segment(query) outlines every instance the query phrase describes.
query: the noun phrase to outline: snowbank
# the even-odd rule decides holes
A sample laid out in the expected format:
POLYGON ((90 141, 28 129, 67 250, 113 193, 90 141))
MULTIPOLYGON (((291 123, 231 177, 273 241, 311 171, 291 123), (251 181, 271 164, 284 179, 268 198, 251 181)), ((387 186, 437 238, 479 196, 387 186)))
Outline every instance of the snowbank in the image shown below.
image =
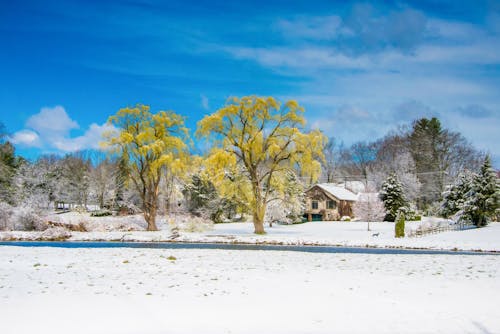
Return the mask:
POLYGON ((499 333, 500 329, 497 304, 500 299, 500 263, 498 256, 428 255, 327 254, 267 251, 122 249, 82 249, 32 248, 1 246, 0 251, 0 312, 2 334, 123 333, 155 334, 160 333, 403 333, 499 333))
MULTIPOLYGON (((71 241, 117 241, 194 242, 241 243, 297 245, 319 245, 342 246, 418 248, 454 250, 475 250, 500 252, 500 223, 496 222, 483 228, 444 232, 420 237, 404 238, 394 238, 394 223, 386 222, 372 222, 367 232, 367 222, 312 222, 294 225, 275 225, 266 228, 267 235, 254 235, 252 223, 229 223, 212 225, 201 220, 196 220, 180 216, 159 219, 158 224, 161 230, 157 232, 137 231, 125 227, 138 226, 143 223, 140 216, 127 217, 98 217, 94 219, 96 228, 91 232, 70 232, 66 240, 71 241), (126 226, 120 230, 114 230, 108 226, 126 226), (111 224, 118 219, 119 223, 111 224)), ((45 240, 41 232, 0 232, 0 240, 45 240)), ((415 229, 421 226, 433 226, 439 224, 449 224, 444 220, 435 218, 431 219, 426 218, 423 222, 407 222, 407 230, 415 229)), ((81 221, 82 217, 75 213, 64 220, 77 224, 81 221)))

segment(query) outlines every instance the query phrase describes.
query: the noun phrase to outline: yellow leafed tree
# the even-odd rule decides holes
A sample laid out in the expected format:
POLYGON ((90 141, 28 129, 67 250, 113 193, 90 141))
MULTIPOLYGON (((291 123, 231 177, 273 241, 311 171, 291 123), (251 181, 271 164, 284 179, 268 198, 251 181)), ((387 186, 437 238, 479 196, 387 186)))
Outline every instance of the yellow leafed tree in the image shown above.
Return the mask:
POLYGON ((272 193, 283 191, 283 185, 287 171, 299 168, 302 174, 314 180, 319 176, 321 169, 319 160, 323 159, 323 148, 328 139, 318 130, 304 132, 305 120, 303 114, 305 109, 292 100, 282 104, 272 97, 247 96, 247 97, 229 99, 226 105, 211 115, 206 116, 198 124, 197 137, 208 136, 214 140, 215 144, 206 161, 206 168, 214 183, 220 190, 222 194, 238 191, 241 197, 246 198, 253 214, 254 232, 258 234, 264 233, 264 220, 266 205, 272 193), (237 176, 232 178, 227 175, 237 176))
POLYGON ((188 162, 187 144, 188 140, 188 131, 184 124, 183 117, 171 111, 160 111, 156 114, 150 113, 150 106, 139 104, 134 107, 121 108, 116 115, 110 117, 108 123, 114 126, 116 130, 105 134, 106 140, 104 144, 113 148, 115 153, 119 153, 126 163, 130 178, 141 198, 143 214, 148 226, 149 231, 157 230, 156 217, 158 206, 158 199, 160 192, 160 183, 164 175, 181 174, 188 162))

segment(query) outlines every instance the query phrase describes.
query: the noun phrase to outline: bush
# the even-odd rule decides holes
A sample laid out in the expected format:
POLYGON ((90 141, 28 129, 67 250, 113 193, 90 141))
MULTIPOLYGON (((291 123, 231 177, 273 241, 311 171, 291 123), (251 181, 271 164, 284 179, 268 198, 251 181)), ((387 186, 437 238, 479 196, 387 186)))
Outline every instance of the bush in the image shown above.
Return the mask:
POLYGON ((212 230, 214 225, 213 221, 199 217, 193 216, 180 216, 173 218, 169 219, 170 229, 175 229, 179 231, 188 232, 204 232, 208 230, 212 230))
POLYGON ((36 211, 31 208, 27 207, 17 207, 14 211, 12 218, 12 222, 14 230, 21 231, 30 231, 34 230, 41 231, 47 229, 47 223, 46 225, 36 211))
POLYGON ((11 217, 13 213, 13 208, 8 204, 4 202, 0 202, 0 230, 12 230, 11 217))
POLYGON ((396 238, 400 238, 405 236, 405 218, 404 213, 400 211, 400 213, 399 211, 396 218, 395 231, 395 236, 396 238))
POLYGON ((40 240, 51 241, 62 241, 67 239, 71 237, 71 233, 66 229, 62 227, 51 227, 47 229, 40 235, 40 240))
POLYGON ((340 220, 342 221, 349 222, 351 221, 351 217, 347 216, 342 216, 340 220))
POLYGON ((99 210, 91 213, 91 216, 94 217, 98 217, 111 216, 112 214, 112 212, 108 210, 99 210))
POLYGON ((414 215, 412 220, 415 221, 420 221, 422 220, 422 216, 420 215, 414 215))

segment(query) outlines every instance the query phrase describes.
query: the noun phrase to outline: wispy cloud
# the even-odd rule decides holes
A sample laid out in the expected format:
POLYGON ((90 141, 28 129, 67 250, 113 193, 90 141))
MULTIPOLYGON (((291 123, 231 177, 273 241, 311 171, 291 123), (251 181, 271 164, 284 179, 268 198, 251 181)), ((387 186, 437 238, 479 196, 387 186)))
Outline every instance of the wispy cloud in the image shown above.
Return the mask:
POLYGON ((292 20, 278 20, 276 25, 283 35, 288 39, 323 41, 328 42, 340 53, 354 56, 392 49, 404 53, 412 53, 424 40, 426 35, 430 33, 427 17, 419 11, 409 8, 398 10, 393 10, 388 13, 380 11, 375 7, 367 3, 353 5, 351 11, 343 17, 335 15, 331 16, 316 16, 308 17, 300 16, 292 20))
POLYGON ((201 99, 201 105, 203 109, 208 110, 210 109, 209 104, 209 100, 206 96, 202 94, 200 97, 201 99))

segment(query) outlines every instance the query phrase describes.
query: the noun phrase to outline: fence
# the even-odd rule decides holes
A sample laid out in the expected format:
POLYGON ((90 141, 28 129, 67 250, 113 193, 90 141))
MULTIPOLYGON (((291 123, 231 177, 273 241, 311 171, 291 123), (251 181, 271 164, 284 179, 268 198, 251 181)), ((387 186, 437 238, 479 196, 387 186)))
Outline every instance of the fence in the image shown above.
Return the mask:
POLYGON ((459 223, 453 223, 449 224, 442 224, 426 226, 421 224, 417 229, 405 231, 406 237, 420 237, 431 234, 435 234, 450 231, 459 231, 469 229, 475 227, 471 224, 459 223))

